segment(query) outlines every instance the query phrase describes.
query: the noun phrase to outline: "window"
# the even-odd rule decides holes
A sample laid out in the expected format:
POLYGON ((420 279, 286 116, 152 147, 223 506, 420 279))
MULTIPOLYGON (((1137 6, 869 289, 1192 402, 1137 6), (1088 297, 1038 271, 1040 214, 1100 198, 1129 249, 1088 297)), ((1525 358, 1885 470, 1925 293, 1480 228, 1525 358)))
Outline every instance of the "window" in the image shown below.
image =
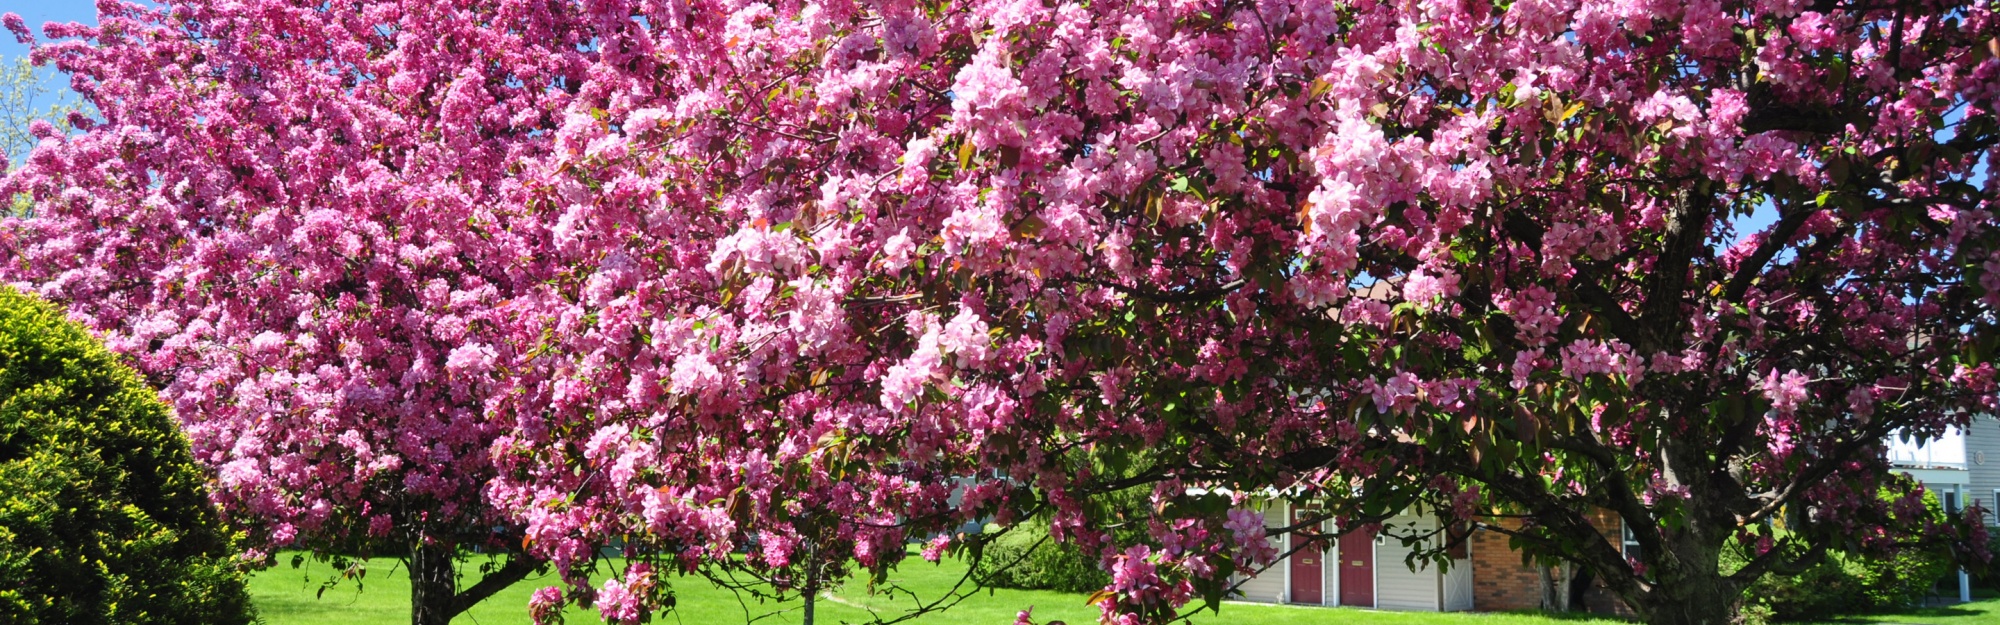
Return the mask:
POLYGON ((1629 527, 1621 522, 1621 537, 1623 554, 1630 560, 1636 560, 1642 557, 1641 547, 1629 527))
POLYGON ((1942 506, 1945 512, 1949 515, 1956 515, 1960 512, 1959 493, 1955 490, 1951 491, 1945 491, 1941 493, 1942 506))

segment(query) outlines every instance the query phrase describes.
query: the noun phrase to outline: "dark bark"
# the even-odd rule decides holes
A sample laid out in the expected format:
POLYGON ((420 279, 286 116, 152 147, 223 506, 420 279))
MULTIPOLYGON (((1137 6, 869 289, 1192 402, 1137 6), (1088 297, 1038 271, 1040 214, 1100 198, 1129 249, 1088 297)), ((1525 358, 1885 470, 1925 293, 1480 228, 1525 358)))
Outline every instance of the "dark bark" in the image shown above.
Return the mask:
POLYGON ((455 550, 451 546, 419 539, 413 544, 409 560, 412 595, 412 625, 447 625, 458 612, 455 561, 455 550))
POLYGON ((1649 625, 1730 625, 1734 620, 1736 608, 1741 594, 1741 588, 1717 574, 1688 576, 1673 583, 1663 583, 1656 587, 1637 605, 1632 606, 1649 625))
POLYGON ((817 542, 812 540, 807 546, 807 566, 804 567, 806 576, 803 595, 803 618, 802 625, 815 625, 815 607, 818 593, 820 589, 822 564, 817 542))
POLYGON ((479 602, 523 579, 540 567, 541 561, 520 554, 512 554, 504 565, 486 574, 476 583, 460 591, 457 585, 458 552, 454 545, 434 540, 414 542, 409 559, 412 591, 412 625, 444 625, 479 602))
POLYGON ((1696 182, 1696 187, 1682 194, 1677 207, 1669 214, 1664 240, 1665 247, 1656 258, 1649 277, 1644 280, 1645 297, 1639 322, 1643 331, 1640 335, 1644 341, 1635 345, 1643 353, 1656 353, 1667 350, 1682 340, 1687 323, 1686 307, 1694 258, 1705 252, 1705 242, 1708 236, 1713 200, 1707 193, 1707 181, 1696 182))
POLYGON ((463 612, 499 591, 520 581, 539 568, 543 562, 522 554, 512 554, 502 567, 487 574, 476 584, 457 593, 453 606, 454 614, 463 612))

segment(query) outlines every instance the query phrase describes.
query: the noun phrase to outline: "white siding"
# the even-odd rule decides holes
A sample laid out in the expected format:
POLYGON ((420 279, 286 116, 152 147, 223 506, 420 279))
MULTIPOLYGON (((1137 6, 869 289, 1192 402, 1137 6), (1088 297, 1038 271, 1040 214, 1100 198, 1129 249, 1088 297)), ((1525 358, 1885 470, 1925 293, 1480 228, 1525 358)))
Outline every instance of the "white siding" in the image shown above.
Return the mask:
MULTIPOLYGON (((1285 572, 1288 561, 1282 559, 1277 561, 1262 574, 1250 578, 1237 588, 1244 600, 1276 603, 1284 601, 1287 590, 1285 572)), ((1282 527, 1287 525, 1282 502, 1271 502, 1264 510, 1266 527, 1282 527)), ((1278 552, 1282 554, 1284 544, 1281 537, 1266 538, 1278 552)))
MULTIPOLYGON (((1440 607, 1440 575, 1438 569, 1427 562, 1419 562, 1420 570, 1414 570, 1404 562, 1411 550, 1403 546, 1401 540, 1385 536, 1378 544, 1375 563, 1377 608, 1389 610, 1412 610, 1435 611, 1440 607)), ((1398 528, 1409 529, 1426 530, 1437 527, 1435 518, 1427 515, 1419 516, 1407 512, 1384 522, 1386 535, 1398 528)))
POLYGON ((1992 514, 1994 510, 2000 510, 2000 502, 1995 502, 1995 491, 2000 488, 2000 420, 1990 415, 1981 415, 1972 420, 1965 442, 1970 479, 1966 499, 1967 503, 1976 503, 1989 511, 1988 524, 2000 523, 1992 514))

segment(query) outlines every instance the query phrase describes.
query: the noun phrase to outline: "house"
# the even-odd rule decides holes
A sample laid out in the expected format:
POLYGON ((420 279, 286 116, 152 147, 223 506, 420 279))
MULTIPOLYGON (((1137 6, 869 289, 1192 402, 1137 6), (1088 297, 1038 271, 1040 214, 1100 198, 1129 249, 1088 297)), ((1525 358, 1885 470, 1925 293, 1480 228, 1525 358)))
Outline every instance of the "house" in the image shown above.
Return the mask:
POLYGON ((1988 525, 2000 525, 2000 417, 1982 415, 1973 419, 1964 435, 1968 465, 1966 489, 1968 503, 1986 510, 1986 521, 1988 525))
MULTIPOLYGON (((1441 571, 1427 560, 1411 565, 1405 561, 1411 550, 1397 541, 1359 532, 1342 534, 1332 549, 1297 551, 1256 575, 1244 575, 1238 587, 1239 598, 1246 601, 1319 606, 1343 606, 1416 611, 1490 611, 1529 610, 1543 607, 1550 580, 1541 568, 1523 564, 1519 553, 1510 548, 1505 534, 1477 530, 1453 557, 1453 566, 1441 571)), ((1988 523, 2000 525, 2000 418, 1980 416, 1963 431, 1955 430, 1925 443, 1890 439, 1888 454, 1892 466, 1923 483, 1950 513, 1975 504, 1986 511, 1988 523)), ((1629 610, 1598 583, 1588 582, 1575 589, 1573 608, 1596 613, 1629 614, 1629 610)), ((1309 512, 1281 499, 1268 499, 1263 506, 1267 527, 1288 527, 1309 512)), ((1593 523, 1628 554, 1637 549, 1615 514, 1600 514, 1593 523)), ((1431 530, 1439 526, 1436 517, 1414 508, 1383 523, 1392 528, 1431 530)), ((1298 537, 1289 535, 1268 538, 1279 554, 1290 552, 1298 537)), ((1970 580, 1961 572, 1957 579, 1960 600, 1969 602, 1970 580)), ((1323 532, 1339 533, 1336 528, 1322 527, 1323 532)))
MULTIPOLYGON (((1423 560, 1413 567, 1406 562, 1412 548, 1372 532, 1356 531, 1341 534, 1330 549, 1303 549, 1279 560, 1260 574, 1241 579, 1238 598, 1248 601, 1302 605, 1362 607, 1389 610, 1428 611, 1459 611, 1475 609, 1473 589, 1474 571, 1468 551, 1461 549, 1447 571, 1423 560)), ((1266 501, 1264 511, 1267 527, 1287 527, 1312 512, 1281 500, 1266 501)), ((1438 528, 1438 519, 1416 508, 1382 522, 1393 533, 1409 529, 1429 531, 1438 528)), ((1280 554, 1290 551, 1299 537, 1290 535, 1269 538, 1280 554)), ((1338 528, 1322 527, 1323 532, 1338 533, 1338 528)))
POLYGON ((1979 490, 1973 487, 1968 459, 1968 432, 1953 429, 1936 439, 1921 441, 1904 440, 1900 435, 1892 435, 1888 441, 1888 459, 1893 469, 1903 473, 1923 484, 1926 490, 1936 494, 1945 510, 1955 512, 1965 505, 1974 504, 1979 490))

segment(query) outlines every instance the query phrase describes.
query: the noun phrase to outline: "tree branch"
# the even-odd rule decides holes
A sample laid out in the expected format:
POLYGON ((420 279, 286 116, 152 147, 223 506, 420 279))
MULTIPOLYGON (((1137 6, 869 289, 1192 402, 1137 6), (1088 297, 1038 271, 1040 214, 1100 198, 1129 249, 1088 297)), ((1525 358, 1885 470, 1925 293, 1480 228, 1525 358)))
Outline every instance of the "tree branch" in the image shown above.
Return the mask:
POLYGON ((1110 288, 1122 293, 1155 303, 1187 303, 1211 300, 1239 289, 1248 284, 1246 279, 1237 279, 1213 288, 1188 291, 1163 291, 1142 287, 1129 286, 1085 277, 1077 277, 1075 282, 1110 288))
POLYGON ((454 615, 462 613, 478 603, 500 591, 520 581, 543 565, 543 561, 521 553, 509 554, 507 563, 500 568, 483 576, 479 582, 457 593, 452 602, 451 611, 454 615))
POLYGON ((1653 262, 1652 269, 1645 283, 1645 295, 1640 314, 1643 343, 1634 344, 1642 354, 1659 353, 1678 340, 1689 319, 1682 309, 1687 293, 1693 258, 1704 251, 1714 200, 1708 193, 1706 180, 1683 192, 1679 206, 1667 217, 1665 245, 1653 262))

